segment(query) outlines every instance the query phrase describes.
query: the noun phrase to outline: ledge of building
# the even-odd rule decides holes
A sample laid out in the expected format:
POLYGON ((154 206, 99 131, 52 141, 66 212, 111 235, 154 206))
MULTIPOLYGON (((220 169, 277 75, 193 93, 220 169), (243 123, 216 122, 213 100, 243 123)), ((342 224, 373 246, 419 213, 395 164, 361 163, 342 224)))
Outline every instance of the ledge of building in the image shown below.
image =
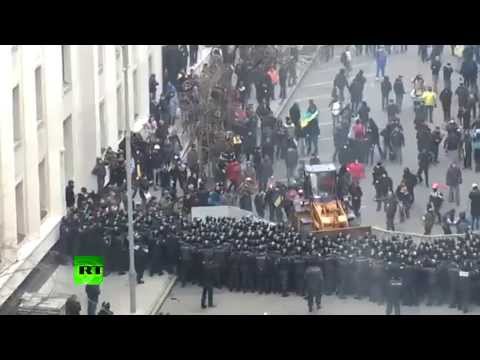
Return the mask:
POLYGON ((17 260, 12 264, 4 269, 0 274, 0 306, 2 306, 5 302, 23 282, 30 273, 40 262, 58 240, 61 216, 54 216, 50 216, 42 223, 39 236, 35 238, 27 237, 17 251, 17 260))

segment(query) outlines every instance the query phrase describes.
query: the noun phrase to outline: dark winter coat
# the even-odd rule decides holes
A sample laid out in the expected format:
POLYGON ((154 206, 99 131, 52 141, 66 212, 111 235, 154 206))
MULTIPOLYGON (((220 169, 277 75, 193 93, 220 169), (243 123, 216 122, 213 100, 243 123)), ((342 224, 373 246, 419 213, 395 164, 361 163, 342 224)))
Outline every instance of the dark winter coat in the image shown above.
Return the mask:
POLYGON ((187 164, 189 168, 191 168, 198 164, 198 154, 196 150, 190 150, 187 156, 187 164))
POLYGON ((334 81, 334 86, 335 86, 341 89, 346 87, 347 85, 348 87, 348 80, 347 80, 345 75, 340 73, 336 75, 334 81))
POLYGON ((70 297, 69 297, 66 302, 65 307, 65 314, 68 315, 80 315, 81 307, 80 303, 78 301, 74 300, 70 297))
POLYGON ((392 85, 389 80, 383 80, 381 84, 381 92, 383 96, 388 96, 392 89, 392 85))
POLYGON ((471 215, 474 216, 480 216, 480 190, 476 189, 475 189, 471 191, 469 195, 469 199, 471 200, 471 215))
POLYGON ((93 170, 92 169, 92 174, 100 178, 104 178, 106 175, 106 170, 104 165, 102 164, 96 164, 93 170))
POLYGON ((456 90, 454 94, 458 96, 458 100, 459 106, 464 107, 466 106, 468 99, 468 94, 469 96, 468 90, 464 87, 466 86, 459 86, 456 90))
POLYGON ((446 176, 446 184, 449 186, 457 186, 461 184, 462 182, 462 174, 460 169, 458 166, 454 167, 450 166, 447 171, 446 176))
POLYGON ((65 190, 66 203, 67 207, 71 207, 75 205, 75 199, 74 188, 69 186, 67 186, 65 190))
POLYGON ((259 177, 265 180, 266 180, 272 176, 273 174, 273 165, 271 160, 266 158, 267 159, 264 159, 261 165, 259 177))
POLYGON ((322 269, 318 266, 311 266, 306 269, 305 274, 305 286, 307 293, 311 293, 316 294, 322 292, 323 284, 323 274, 322 269))
POLYGON ((363 86, 362 85, 359 81, 353 81, 350 86, 349 91, 350 89, 351 99, 354 103, 355 101, 357 102, 361 101, 362 97, 363 86))
POLYGON ((100 290, 99 285, 86 285, 86 291, 88 299, 89 299, 96 302, 98 301, 98 298, 100 294, 100 290))
POLYGON ((287 168, 294 168, 297 166, 298 160, 298 151, 294 148, 289 148, 287 151, 286 156, 286 160, 285 158, 287 168))
POLYGON ((443 109, 449 109, 451 106, 452 95, 453 95, 451 90, 448 88, 444 88, 440 94, 439 98, 442 105, 443 109))
POLYGON ((405 93, 404 85, 402 81, 402 80, 397 78, 394 83, 393 88, 393 90, 396 95, 404 95, 405 93))

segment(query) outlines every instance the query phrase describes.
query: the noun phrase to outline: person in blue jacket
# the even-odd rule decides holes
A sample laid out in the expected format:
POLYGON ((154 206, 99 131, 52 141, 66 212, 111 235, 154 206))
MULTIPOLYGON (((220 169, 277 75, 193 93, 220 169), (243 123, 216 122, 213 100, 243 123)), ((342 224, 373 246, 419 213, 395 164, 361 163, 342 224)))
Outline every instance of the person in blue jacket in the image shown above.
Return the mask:
POLYGON ((376 80, 379 80, 379 75, 381 72, 382 79, 385 75, 385 69, 387 61, 387 54, 385 50, 384 46, 380 46, 377 51, 376 56, 376 80))

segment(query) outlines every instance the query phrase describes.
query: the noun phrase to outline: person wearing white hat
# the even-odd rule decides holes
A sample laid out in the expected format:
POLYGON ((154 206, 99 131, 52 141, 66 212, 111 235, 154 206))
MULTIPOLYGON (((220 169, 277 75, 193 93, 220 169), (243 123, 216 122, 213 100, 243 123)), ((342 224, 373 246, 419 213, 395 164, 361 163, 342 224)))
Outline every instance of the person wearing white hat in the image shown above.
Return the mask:
POLYGON ((472 223, 472 230, 479 230, 480 226, 480 189, 478 188, 478 184, 474 183, 472 185, 472 189, 469 195, 469 198, 471 202, 471 208, 470 206, 471 211, 472 223))

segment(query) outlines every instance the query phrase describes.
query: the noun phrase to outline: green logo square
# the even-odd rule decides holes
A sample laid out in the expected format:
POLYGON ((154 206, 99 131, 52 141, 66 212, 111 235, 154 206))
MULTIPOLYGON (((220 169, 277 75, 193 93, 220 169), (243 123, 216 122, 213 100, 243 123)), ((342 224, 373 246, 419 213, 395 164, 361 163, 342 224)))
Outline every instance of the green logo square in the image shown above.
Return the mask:
POLYGON ((73 276, 75 285, 99 285, 103 283, 104 267, 104 261, 103 257, 99 256, 74 256, 74 272, 73 276))

